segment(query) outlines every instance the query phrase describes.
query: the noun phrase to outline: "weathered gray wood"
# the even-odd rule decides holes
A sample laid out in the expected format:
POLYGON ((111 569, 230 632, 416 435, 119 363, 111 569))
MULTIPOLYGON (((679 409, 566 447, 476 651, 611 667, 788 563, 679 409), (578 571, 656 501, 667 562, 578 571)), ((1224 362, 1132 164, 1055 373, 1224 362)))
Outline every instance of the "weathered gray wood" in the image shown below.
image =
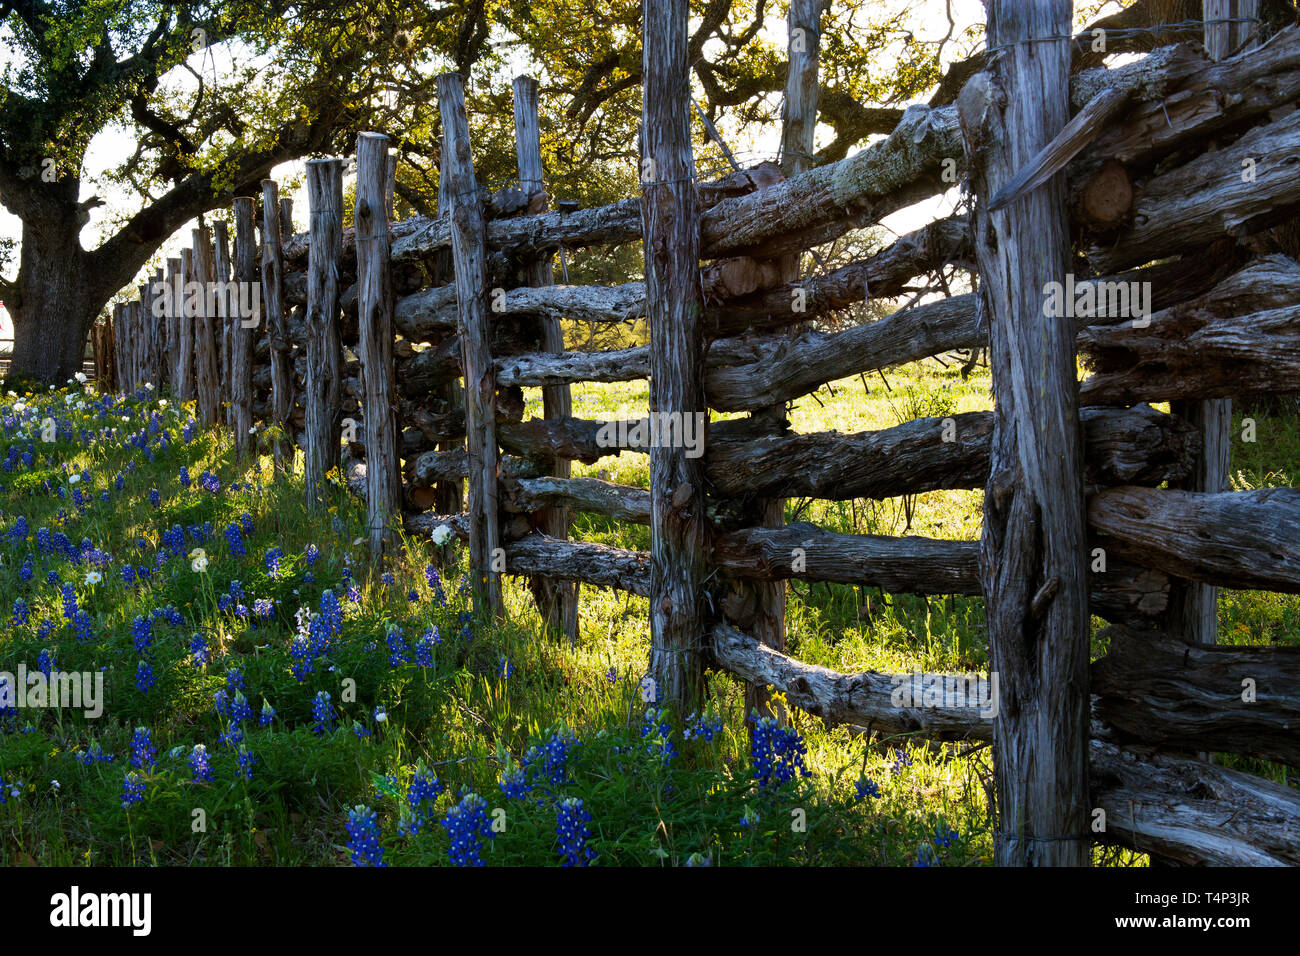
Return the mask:
MULTIPOLYGON (((183 310, 177 320, 178 333, 177 372, 176 378, 178 396, 183 402, 195 399, 195 320, 183 310)), ((180 252, 181 266, 180 274, 184 285, 198 281, 194 266, 194 254, 192 248, 182 248, 180 252)))
MULTIPOLYGON (((229 313, 229 303, 225 294, 217 294, 214 318, 218 368, 218 397, 221 407, 218 414, 224 418, 227 427, 233 427, 233 409, 230 403, 231 393, 231 329, 232 317, 229 313)), ((223 289, 231 277, 231 257, 228 223, 219 219, 213 222, 214 250, 214 281, 223 289)))
POLYGON ((325 475, 339 464, 340 451, 342 351, 339 328, 339 296, 338 265, 341 254, 342 216, 342 176, 344 161, 337 159, 317 159, 306 162, 311 242, 308 271, 308 302, 306 316, 307 362, 304 392, 306 417, 304 441, 304 482, 308 507, 317 511, 323 508, 321 497, 325 475))
MULTIPOLYGON (((1274 255, 1259 259, 1194 300, 1154 314, 1148 325, 1137 327, 1133 323, 1085 330, 1079 342, 1095 374, 1083 383, 1081 401, 1112 404, 1188 398, 1223 397, 1249 393, 1300 391, 1300 266, 1286 256, 1274 255)), ((1230 409, 1214 411, 1216 436, 1230 409)))
MULTIPOLYGON (((526 196, 544 199, 544 170, 541 153, 537 80, 528 76, 517 76, 513 83, 513 106, 520 187, 526 196)), ((556 582, 539 578, 529 581, 543 620, 549 628, 567 635, 571 645, 576 641, 578 626, 578 587, 570 582, 556 582)), ((569 384, 563 383, 543 387, 544 416, 548 419, 563 419, 572 416, 572 404, 569 384)), ((568 540, 569 521, 567 509, 561 506, 543 508, 538 517, 540 529, 556 540, 568 540)), ((563 331, 558 316, 544 315, 539 317, 543 350, 556 355, 565 351, 563 331)), ((551 253, 545 252, 524 266, 530 287, 549 286, 552 281, 551 253)), ((568 478, 572 472, 569 459, 554 459, 551 473, 558 478, 568 478)))
POLYGON ((396 408, 396 387, 393 358, 394 336, 388 214, 391 198, 388 192, 389 171, 388 138, 382 134, 361 132, 357 141, 357 177, 354 215, 358 286, 359 352, 364 396, 363 409, 365 427, 367 514, 371 554, 378 557, 393 539, 392 520, 399 512, 401 500, 401 479, 396 408))
MULTIPOLYGON (((844 723, 866 727, 885 734, 916 734, 938 740, 989 739, 992 735, 992 720, 977 707, 955 706, 950 702, 926 705, 924 695, 927 679, 939 676, 931 674, 842 673, 799 661, 724 623, 711 631, 711 649, 715 663, 750 683, 772 686, 785 694, 789 702, 833 725, 844 723), (913 706, 897 706, 906 700, 905 693, 913 693, 913 706)), ((954 689, 956 678, 948 675, 954 689)), ((986 677, 985 687, 992 690, 986 677)))
POLYGON ((1092 689, 1098 698, 1093 713, 1127 740, 1168 751, 1236 753, 1298 766, 1300 757, 1300 647, 1204 646, 1200 641, 1113 625, 1101 635, 1109 641, 1106 655, 1092 664, 1092 689))
POLYGON ((1094 739, 1090 746, 1091 798, 1087 805, 1105 810, 1106 830, 1096 838, 1191 865, 1234 866, 1294 866, 1300 864, 1300 844, 1296 840, 1296 820, 1300 818, 1300 792, 1251 774, 1214 767, 1198 761, 1161 754, 1140 748, 1120 748, 1094 739))
POLYGON ((1039 153, 994 195, 989 202, 990 213, 1004 208, 1063 170, 1073 157, 1099 135, 1108 123, 1128 102, 1131 91, 1114 87, 1109 87, 1098 92, 1039 153))
MULTIPOLYGON (((1083 470, 1072 324, 1043 319, 1043 294, 1048 282, 1063 282, 1070 254, 1063 179, 1060 175, 1006 209, 992 213, 981 204, 975 214, 975 241, 984 311, 990 325, 990 360, 996 406, 981 556, 992 669, 1000 674, 1002 706, 995 720, 998 823, 994 852, 1001 865, 1088 865, 1087 808, 1076 798, 1087 789, 1089 618, 1083 506, 1083 470)), ((1070 34, 1072 5, 1065 0, 986 0, 988 46, 1001 48, 988 73, 972 78, 958 100, 968 165, 976 195, 992 196, 1056 136, 1068 121, 1070 46, 1062 41, 1031 42, 1031 38, 1070 34)))
POLYGON ((471 518, 470 556, 477 607, 499 616, 503 611, 499 574, 493 568, 501 536, 498 522, 497 443, 495 416, 495 385, 488 335, 486 306, 484 222, 478 200, 461 76, 448 72, 437 77, 439 108, 443 123, 445 151, 442 170, 447 179, 458 308, 458 327, 466 389, 467 452, 470 465, 469 486, 469 511, 471 518))
MULTIPOLYGON (((230 362, 232 408, 236 455, 241 459, 250 453, 253 447, 251 431, 253 424, 253 391, 252 370, 254 342, 262 330, 264 312, 260 309, 254 316, 246 320, 241 317, 232 320, 230 362)), ((236 228, 235 245, 235 279, 245 288, 252 289, 260 280, 257 257, 257 239, 255 231, 255 199, 251 197, 237 197, 233 203, 233 215, 236 228)))
MULTIPOLYGON (((677 415, 688 421, 707 414, 703 385, 702 299, 699 264, 701 230, 698 226, 690 130, 689 13, 687 0, 663 0, 643 8, 642 233, 644 237, 647 313, 650 329, 651 415, 677 415)), ((702 458, 689 458, 684 448, 656 447, 650 454, 652 584, 650 598, 651 647, 649 668, 657 701, 673 703, 687 713, 698 708, 703 694, 703 583, 707 572, 705 496, 702 458)))
POLYGON ((560 478, 549 476, 520 480, 508 488, 505 497, 506 507, 516 511, 529 511, 559 505, 581 511, 599 513, 620 521, 649 525, 651 518, 650 492, 646 490, 618 484, 594 478, 560 478))
POLYGON ((263 202, 262 231, 262 297, 268 337, 272 395, 271 400, 270 424, 282 434, 273 444, 275 469, 282 473, 291 465, 294 453, 289 422, 294 406, 292 360, 283 296, 282 217, 277 183, 269 178, 261 181, 263 202))
MULTIPOLYGON (((949 419, 921 418, 885 430, 848 434, 824 433, 730 440, 713 435, 707 459, 707 474, 714 492, 721 495, 761 495, 810 496, 841 500, 857 497, 883 498, 938 489, 976 487, 989 478, 990 444, 995 422, 992 412, 954 414, 949 419)), ((1098 408, 1083 412, 1088 484, 1103 486, 1121 480, 1153 484, 1187 472, 1193 440, 1188 425, 1145 406, 1112 415, 1098 408)))
POLYGON ((1090 526, 1109 537, 1102 539, 1107 551, 1181 577, 1236 588, 1256 588, 1300 594, 1300 489, 1276 488, 1217 494, 1124 486, 1099 492, 1088 504, 1090 526))
POLYGON ((220 403, 217 330, 218 317, 210 312, 207 292, 214 280, 215 268, 210 232, 206 226, 192 231, 195 281, 201 284, 204 292, 199 315, 194 322, 195 386, 200 423, 206 426, 217 424, 220 403))
POLYGON ((164 321, 166 325, 166 383, 169 387, 172 395, 179 395, 179 381, 181 322, 183 318, 183 310, 177 310, 173 290, 184 281, 181 257, 168 257, 166 270, 167 300, 164 315, 164 321))
POLYGON ((1088 247, 1088 261, 1099 272, 1109 272, 1161 258, 1183 250, 1202 248, 1226 237, 1240 238, 1261 231, 1290 217, 1289 209, 1300 203, 1300 177, 1296 177, 1287 158, 1300 150, 1300 112, 1294 112, 1250 131, 1229 146, 1206 153, 1166 173, 1158 175, 1137 188, 1132 206, 1132 225, 1113 238, 1088 247))

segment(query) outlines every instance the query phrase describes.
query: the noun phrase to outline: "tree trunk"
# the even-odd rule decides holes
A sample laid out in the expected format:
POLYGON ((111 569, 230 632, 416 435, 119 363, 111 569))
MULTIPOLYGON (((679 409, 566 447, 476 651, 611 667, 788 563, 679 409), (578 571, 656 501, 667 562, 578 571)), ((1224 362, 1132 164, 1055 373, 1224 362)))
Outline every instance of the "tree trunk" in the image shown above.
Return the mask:
MULTIPOLYGON (((14 324, 14 344, 10 376, 29 378, 52 384, 62 384, 82 368, 88 331, 104 303, 95 299, 86 283, 86 255, 77 238, 80 228, 74 216, 43 221, 37 229, 24 222, 16 295, 4 300, 14 324)), ((119 348, 129 347, 127 343, 119 343, 119 348)))

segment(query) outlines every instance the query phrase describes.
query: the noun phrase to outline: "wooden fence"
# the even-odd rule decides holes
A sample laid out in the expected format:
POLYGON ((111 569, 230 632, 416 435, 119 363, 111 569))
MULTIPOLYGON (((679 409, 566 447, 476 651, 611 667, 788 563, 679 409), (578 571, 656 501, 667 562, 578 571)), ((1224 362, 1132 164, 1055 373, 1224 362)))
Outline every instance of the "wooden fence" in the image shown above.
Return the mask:
MULTIPOLYGON (((310 232, 293 236, 273 182, 264 183, 260 264, 252 196, 235 202, 234 263, 240 281, 261 282, 261 323, 250 330, 212 311, 154 321, 149 291, 114 315, 119 380, 128 390, 149 379, 196 400, 207 422, 229 401, 242 452, 250 420, 277 424, 304 446, 309 492, 340 457, 369 508, 371 545, 379 551, 399 519, 416 534, 446 526, 469 543, 479 608, 501 614, 500 574, 527 576, 547 622, 573 635, 578 584, 614 588, 650 598, 650 675, 660 701, 696 707, 707 663, 750 683, 755 707, 769 685, 806 712, 868 731, 995 742, 999 863, 1085 864, 1093 842, 1119 843, 1185 864, 1300 863, 1300 793, 1204 760, 1216 750, 1300 765, 1300 649, 1214 646, 1214 586, 1300 593, 1300 491, 1224 491, 1229 398, 1300 391, 1300 264, 1277 251, 1272 229, 1299 210, 1300 28, 1260 38, 1248 2, 1206 19, 1207 47, 1168 46, 1126 65, 1071 73, 1070 3, 989 1, 988 63, 950 108, 909 107, 893 134, 837 163, 764 165, 702 182, 691 153, 685 0, 645 6, 642 195, 597 209, 548 209, 532 80, 515 81, 520 185, 490 193, 477 185, 460 77, 438 79, 444 134, 440 216, 390 223, 393 167, 381 136, 363 133, 358 144, 355 228, 342 229, 341 160, 309 162, 310 232), (983 594, 999 697, 996 717, 937 698, 896 705, 897 674, 840 674, 790 658, 783 646, 784 581, 795 577, 924 594, 983 594), (851 434, 790 432, 786 403, 841 378, 961 350, 988 348, 996 409, 851 434), (981 542, 841 534, 783 520, 785 497, 878 498, 955 488, 986 488, 981 542), (870 256, 813 276, 798 274, 798 253, 952 188, 955 170, 971 198, 971 213, 929 223, 870 256), (552 284, 551 259, 557 251, 638 241, 645 247, 645 280, 612 287, 552 284), (977 273, 979 291, 911 305, 877 321, 825 333, 812 324, 862 301, 895 299, 948 264, 977 273), (650 419, 612 424, 572 416, 573 385, 650 379, 650 419), (646 317, 651 344, 617 351, 565 351, 560 319, 613 323, 646 317), (651 527, 649 553, 568 539, 567 514, 578 510, 651 527), (631 450, 650 456, 649 489, 571 476, 568 465, 631 450), (1089 664, 1089 615, 1109 620, 1107 655, 1089 664), (544 389, 544 418, 523 421, 523 388, 544 389), (709 410, 749 415, 710 424, 709 410), (1091 373, 1077 382, 1076 355, 1091 373)), ((817 3, 792 3, 786 152, 807 153, 815 107, 817 3)), ((231 256, 202 229, 168 274, 222 280, 231 256)))

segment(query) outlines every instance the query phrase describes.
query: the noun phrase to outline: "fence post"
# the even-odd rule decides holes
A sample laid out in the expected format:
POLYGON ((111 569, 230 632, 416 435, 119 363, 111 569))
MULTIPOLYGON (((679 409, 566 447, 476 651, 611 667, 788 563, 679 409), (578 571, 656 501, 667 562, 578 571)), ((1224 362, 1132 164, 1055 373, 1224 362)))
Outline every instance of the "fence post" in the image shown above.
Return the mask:
POLYGON ((500 616, 503 612, 500 578, 501 555, 497 474, 498 453, 495 419, 495 380, 488 336, 485 296, 485 228, 478 196, 461 77, 453 72, 437 76, 438 105, 444 128, 444 167, 451 218, 451 232, 458 306, 458 322, 466 396, 466 424, 469 473, 470 557, 476 581, 476 604, 500 616))
POLYGON ((271 378, 270 421, 283 435, 273 443, 274 465, 277 472, 283 473, 291 467, 294 453, 290 421, 293 408, 293 370, 283 298, 282 218, 277 185, 274 180, 264 178, 261 182, 263 199, 262 234, 262 296, 267 329, 271 378))
POLYGON ((166 328, 166 336, 165 357, 167 382, 174 397, 179 394, 178 374, 179 331, 176 301, 177 283, 183 283, 181 272, 181 261, 179 257, 168 257, 167 262, 166 277, 166 304, 164 310, 164 321, 166 328))
POLYGON ((180 251, 181 307, 177 318, 178 338, 178 351, 176 357, 176 368, 177 392, 180 399, 186 402, 195 398, 194 345, 194 333, 195 323, 193 317, 187 314, 186 304, 190 283, 197 281, 194 266, 193 249, 183 247, 180 251))
POLYGON ((989 213, 986 201, 1069 121, 1070 40, 1072 4, 1066 0, 986 0, 989 48, 996 50, 990 72, 971 79, 959 103, 968 166, 979 203, 974 222, 982 312, 990 328, 990 360, 995 411, 980 560, 988 626, 991 668, 999 677, 999 707, 994 723, 998 823, 995 857, 1000 865, 1087 865, 1090 854, 1088 802, 1089 660, 1089 603, 1077 379, 1072 319, 1045 319, 1043 305, 1048 283, 1063 282, 1070 259, 1063 178, 1059 175, 1004 209, 989 213))
POLYGON ((401 507, 401 484, 394 361, 393 302, 389 237, 388 138, 380 133, 362 132, 357 139, 357 172, 354 215, 357 266, 358 318, 366 463, 367 512, 371 553, 379 557, 392 533, 389 524, 401 507))
POLYGON ((127 392, 126 381, 126 371, 125 352, 127 339, 125 333, 122 303, 115 303, 113 307, 112 318, 113 337, 114 341, 113 358, 115 384, 118 391, 123 393, 127 392))
POLYGON ((660 426, 650 448, 652 577, 649 604, 651 631, 650 671, 656 700, 676 703, 685 712, 697 708, 703 691, 701 651, 704 627, 703 608, 707 553, 703 456, 689 457, 682 436, 693 433, 703 445, 708 420, 703 385, 702 295, 699 262, 699 228, 690 133, 690 82, 687 46, 689 36, 687 0, 665 0, 643 6, 643 107, 641 197, 646 287, 646 311, 650 336, 650 416, 660 426))
POLYGON ((192 231, 193 238, 195 279, 202 291, 199 315, 195 322, 195 340, 194 345, 196 386, 201 424, 211 426, 217 423, 219 407, 218 361, 215 325, 216 321, 211 308, 208 294, 209 284, 214 281, 215 269, 213 252, 209 229, 205 226, 192 231))
POLYGON ((215 332, 218 362, 217 391, 219 407, 224 405, 224 417, 227 427, 233 426, 233 409, 230 403, 232 382, 231 377, 231 323, 230 304, 225 293, 226 285, 231 279, 231 263, 228 224, 224 219, 216 219, 213 224, 215 254, 214 259, 214 280, 217 284, 218 292, 216 299, 215 332))
MULTIPOLYGON (((458 479, 435 483, 435 508, 439 513, 454 514, 463 511, 465 498, 463 483, 458 479)), ((447 412, 465 411, 465 393, 460 380, 454 379, 435 390, 435 396, 443 401, 447 412)), ((440 170, 437 213, 440 218, 450 216, 451 206, 448 196, 448 165, 446 158, 449 154, 445 147, 445 127, 442 153, 443 161, 440 170)), ((438 281, 444 281, 450 273, 454 282, 454 270, 450 250, 442 249, 433 257, 432 268, 438 281)), ((463 444, 459 439, 438 443, 439 450, 455 450, 463 444)))
MULTIPOLYGON (((253 443, 250 432, 253 422, 252 406, 253 402, 252 366, 255 342, 262 324, 260 308, 250 320, 252 325, 246 325, 241 313, 234 318, 230 331, 231 353, 231 375, 230 384, 236 455, 240 458, 252 451, 253 443)), ((253 290, 258 281, 257 242, 255 231, 255 199, 251 197, 238 197, 233 200, 233 214, 236 228, 235 245, 235 277, 238 283, 238 296, 242 304, 246 289, 251 303, 253 290)))
POLYGON ((386 159, 385 192, 384 208, 387 221, 392 222, 396 219, 395 206, 396 173, 398 160, 396 153, 389 153, 386 159))
POLYGON ((132 303, 134 314, 134 335, 136 340, 137 384, 142 387, 149 380, 149 339, 148 316, 150 297, 148 282, 137 287, 139 297, 132 303))
POLYGON ((308 507, 318 511, 324 476, 340 462, 341 342, 339 324, 339 266, 342 250, 342 175, 344 163, 341 159, 317 159, 306 162, 309 212, 309 240, 306 319, 307 361, 305 380, 305 484, 308 507))
MULTIPOLYGON (((521 190, 529 197, 544 190, 544 169, 541 153, 537 79, 520 75, 513 80, 513 99, 517 160, 521 190)), ((578 623, 578 583, 559 579, 538 577, 529 581, 546 627, 567 635, 571 644, 576 640, 578 623)), ((566 419, 572 416, 571 390, 568 384, 543 386, 544 418, 554 420, 566 419)), ((553 506, 539 512, 541 529, 552 538, 567 540, 569 528, 568 508, 553 506)), ((564 351, 563 330, 559 318, 547 316, 540 320, 543 351, 558 354, 564 351)), ((551 285, 553 281, 551 253, 544 253, 526 264, 527 283, 534 287, 551 285)), ((567 480, 571 475, 571 460, 557 457, 551 463, 550 474, 567 480)))

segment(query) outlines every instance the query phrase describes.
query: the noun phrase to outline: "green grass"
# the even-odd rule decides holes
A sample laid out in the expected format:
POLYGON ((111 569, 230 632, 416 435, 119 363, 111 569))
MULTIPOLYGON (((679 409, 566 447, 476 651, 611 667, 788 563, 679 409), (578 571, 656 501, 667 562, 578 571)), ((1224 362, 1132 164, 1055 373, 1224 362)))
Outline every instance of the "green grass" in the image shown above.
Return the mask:
MULTIPOLYGON (((377 811, 388 863, 446 865, 450 839, 438 822, 466 788, 482 794, 502 830, 484 844, 487 864, 559 864, 554 803, 565 796, 584 800, 598 865, 912 864, 977 865, 990 863, 989 750, 899 738, 875 742, 795 712, 809 776, 771 789, 754 784, 740 683, 721 673, 708 674, 709 709, 723 724, 714 740, 683 739, 681 716, 669 715, 674 756, 665 760, 658 729, 648 734, 638 683, 646 664, 648 633, 645 599, 584 586, 576 645, 545 635, 523 580, 507 579, 505 624, 474 619, 462 588, 463 550, 408 539, 382 569, 367 561, 361 508, 335 480, 322 515, 306 511, 299 474, 274 478, 269 457, 237 463, 219 430, 145 452, 119 439, 82 442, 79 428, 138 430, 157 403, 133 400, 118 408, 76 407, 78 390, 31 397, 24 424, 0 433, 0 461, 13 446, 36 454, 31 466, 0 473, 0 671, 52 651, 62 671, 106 668, 107 712, 97 721, 69 711, 24 711, 0 720, 0 829, 5 863, 58 864, 332 865, 348 863, 346 812, 360 803, 377 811), (322 591, 345 592, 345 567, 360 591, 315 673, 300 682, 291 672, 295 611, 320 608, 322 591), (230 667, 242 667, 245 692, 254 713, 268 700, 278 714, 270 727, 247 726, 244 744, 257 758, 251 781, 240 778, 213 701, 230 667), (540 783, 530 800, 511 800, 497 788, 502 773, 523 765, 531 747, 572 734, 576 740, 558 784, 540 783), (157 562, 163 529, 211 523, 206 571, 191 568, 192 538, 142 586, 123 583, 121 565, 157 562), (141 725, 150 728, 159 758, 140 804, 120 805, 131 733, 141 725), (154 688, 138 690, 132 620, 171 604, 184 625, 154 625, 154 688), (37 546, 39 527, 112 554, 97 585, 84 583, 88 568, 37 546), (390 665, 386 634, 396 626, 411 645, 432 626, 441 636, 428 665, 390 665), (405 788, 420 767, 436 774, 444 790, 415 834, 405 788), (60 591, 45 581, 52 570, 74 586, 94 636, 81 643, 63 617, 60 591), (272 620, 257 624, 217 604, 237 579, 249 608, 256 598, 276 601, 272 620), (323 690, 342 719, 331 734, 313 734, 312 701, 323 690), (49 414, 72 428, 50 444, 17 435, 49 414), (253 524, 245 556, 232 555, 221 532, 246 514, 253 524), (213 755, 214 781, 193 783, 187 758, 199 742, 213 755), (196 667, 189 651, 196 633, 209 641, 213 660, 196 667), (439 606, 425 573, 440 565, 447 606, 439 606), (76 758, 95 743, 114 761, 84 765, 76 758), (285 554, 279 574, 269 574, 263 556, 274 546, 285 554), (10 606, 17 597, 28 603, 30 620, 14 626, 10 606), (857 799, 854 784, 862 777, 876 784, 881 796, 857 799), (197 488, 204 469, 219 476, 219 493, 197 488), (70 501, 76 489, 91 494, 83 515, 70 501), (29 526, 23 541, 8 534, 21 514, 29 526), (944 847, 932 838, 951 827, 958 836, 944 847), (62 466, 90 475, 74 487, 62 466), (183 465, 196 482, 186 490, 177 479, 183 465), (30 581, 20 571, 28 553, 35 566, 30 581), (308 545, 321 556, 308 568, 308 545)), ((800 659, 846 671, 925 669, 967 671, 987 668, 982 602, 976 598, 886 595, 873 588, 797 583, 789 587, 789 650, 800 659)), ((882 376, 841 381, 797 402, 791 420, 797 431, 881 429, 920 414, 943 415, 989 407, 987 371, 966 379, 933 360, 882 376)), ((787 516, 841 531, 976 539, 980 528, 981 493, 963 490, 881 502, 788 501, 787 516)), ((1258 592, 1222 592, 1221 619, 1225 641, 1259 643, 1300 641, 1300 598, 1258 592)), ((1300 468, 1300 432, 1294 419, 1261 420, 1256 444, 1233 445, 1242 484, 1289 483, 1300 468)), ((574 395, 574 414, 586 418, 639 417, 649 400, 644 384, 590 387, 574 395)), ((649 548, 648 530, 578 513, 573 537, 636 549, 649 548)), ((648 458, 628 452, 574 472, 647 486, 648 458)), ((1097 849, 1100 864, 1141 865, 1139 854, 1097 849)), ((175 440, 184 421, 170 405, 160 419, 175 440)), ((1273 779, 1284 779, 1282 767, 1250 764, 1273 779)), ((3 397, 0 414, 13 416, 14 397, 3 397)))

